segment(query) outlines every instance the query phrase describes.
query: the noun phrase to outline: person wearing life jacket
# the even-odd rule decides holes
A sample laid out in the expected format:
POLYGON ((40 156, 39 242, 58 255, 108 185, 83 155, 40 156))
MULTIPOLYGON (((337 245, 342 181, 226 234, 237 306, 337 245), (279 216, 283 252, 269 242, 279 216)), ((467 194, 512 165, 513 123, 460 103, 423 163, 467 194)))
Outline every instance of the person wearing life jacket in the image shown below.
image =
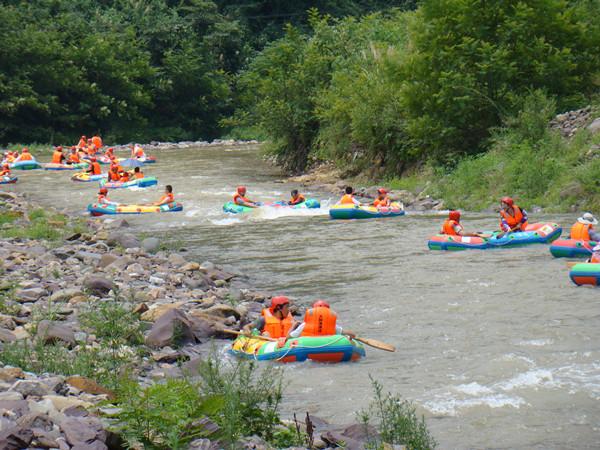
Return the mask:
POLYGON ((57 146, 54 151, 53 153, 51 162, 55 164, 62 164, 65 159, 65 157, 62 150, 63 150, 61 146, 57 146))
POLYGON ((301 194, 299 194, 298 190, 295 189, 291 191, 291 198, 289 202, 287 203, 290 205, 296 205, 302 203, 306 201, 306 198, 301 194))
POLYGON ((87 147, 87 140, 86 136, 82 135, 79 140, 76 146, 79 149, 83 149, 87 147))
POLYGON ((352 205, 352 204, 361 206, 361 204, 358 200, 354 198, 353 193, 354 195, 354 191, 351 186, 347 186, 345 189, 345 196, 344 194, 340 200, 339 200, 337 204, 340 205, 352 205))
POLYGON ((528 218, 525 210, 523 210, 516 205, 511 197, 504 197, 501 199, 500 222, 500 228, 501 232, 497 236, 498 239, 507 233, 524 230, 527 225, 528 218))
POLYGON ((174 200, 174 196, 172 192, 173 190, 171 185, 166 185, 165 189, 165 193, 159 200, 159 201, 154 203, 154 205, 159 206, 165 204, 172 203, 174 200))
POLYGON ((373 206, 378 208, 381 207, 388 207, 391 205, 391 201, 388 196, 387 194, 387 190, 383 188, 380 188, 377 190, 378 196, 374 201, 372 204, 373 206))
POLYGON ((2 169, 0 169, 0 178, 4 177, 8 177, 12 174, 11 173, 10 167, 8 163, 4 163, 2 166, 2 169))
POLYGON ((24 147, 26 148, 23 148, 21 153, 15 160, 15 162, 28 161, 33 161, 34 159, 32 155, 29 152, 28 148, 24 147))
POLYGON ((119 175, 121 175, 119 181, 122 182, 126 182, 130 181, 130 176, 129 172, 125 171, 124 171, 119 175))
POLYGON ((448 219, 442 224, 441 234, 456 236, 462 236, 464 231, 462 226, 460 223, 460 219, 461 215, 459 211, 453 210, 449 212, 448 219))
POLYGON ((305 336, 323 336, 340 335, 345 334, 354 339, 355 335, 352 331, 344 331, 337 323, 337 316, 335 312, 331 310, 330 306, 325 300, 316 300, 313 304, 305 313, 303 322, 294 328, 287 336, 294 338, 305 336))
POLYGON ((260 206, 258 205, 249 199, 245 197, 247 190, 245 186, 238 186, 236 190, 236 192, 233 197, 233 202, 236 204, 253 208, 260 206))
POLYGON ((600 263, 600 244, 596 244, 592 249, 592 253, 591 257, 587 260, 587 262, 592 263, 600 263))
POLYGON ((109 172, 109 181, 114 182, 118 182, 120 179, 121 178, 117 166, 111 166, 109 172))
POLYGON ((134 157, 138 159, 139 160, 144 160, 146 159, 146 155, 142 147, 136 144, 134 148, 134 157))
POLYGON ((135 167, 134 169, 133 178, 136 179, 140 179, 144 178, 144 174, 141 172, 140 167, 135 167))
POLYGON ((289 298, 284 296, 276 296, 272 298, 270 307, 262 310, 260 318, 253 323, 246 325, 242 330, 249 335, 254 329, 259 331, 262 335, 278 339, 285 339, 295 323, 289 309, 290 303, 289 298))
POLYGON ((81 162, 81 160, 76 148, 71 146, 71 150, 66 162, 68 164, 77 164, 81 162))
POLYGON ((94 135, 91 140, 97 150, 102 149, 100 148, 104 145, 103 144, 101 137, 97 135, 94 135))
POLYGON ((110 147, 109 147, 105 153, 105 156, 110 159, 116 158, 115 157, 114 152, 114 148, 110 147))
POLYGON ((98 193, 97 203, 111 203, 111 201, 108 196, 108 191, 107 189, 103 187, 102 189, 101 187, 98 193))
POLYGON ((588 241, 600 241, 600 234, 594 230, 594 225, 598 225, 598 221, 591 213, 587 212, 578 218, 575 224, 571 227, 570 234, 570 238, 572 239, 588 241))
POLYGON ((89 168, 85 171, 91 175, 101 175, 102 171, 101 172, 101 167, 96 158, 91 156, 90 161, 91 163, 89 168))

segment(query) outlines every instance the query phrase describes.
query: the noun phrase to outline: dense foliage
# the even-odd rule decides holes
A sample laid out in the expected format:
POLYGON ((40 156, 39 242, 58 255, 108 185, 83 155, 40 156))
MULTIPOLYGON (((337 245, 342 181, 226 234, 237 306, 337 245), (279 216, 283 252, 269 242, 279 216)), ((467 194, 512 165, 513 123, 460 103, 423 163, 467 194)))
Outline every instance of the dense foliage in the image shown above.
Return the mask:
POLYGON ((532 89, 543 89, 561 109, 584 105, 600 85, 600 2, 596 0, 545 0, 494 2, 475 0, 423 0, 416 12, 399 12, 344 19, 313 18, 311 34, 303 35, 291 27, 285 36, 267 46, 240 78, 240 86, 246 93, 244 107, 237 117, 259 126, 270 136, 274 153, 292 169, 301 170, 312 156, 336 160, 346 167, 358 170, 374 165, 378 167, 373 175, 399 174, 412 165, 428 160, 453 164, 459 156, 480 153, 488 148, 491 130, 522 109, 523 99, 532 89))

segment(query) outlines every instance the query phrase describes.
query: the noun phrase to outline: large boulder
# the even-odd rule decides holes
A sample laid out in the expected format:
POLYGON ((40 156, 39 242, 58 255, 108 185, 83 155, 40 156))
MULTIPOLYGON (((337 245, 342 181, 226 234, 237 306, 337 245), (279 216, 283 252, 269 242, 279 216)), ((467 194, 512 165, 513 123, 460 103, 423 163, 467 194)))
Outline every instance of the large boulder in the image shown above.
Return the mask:
POLYGON ((0 448, 3 450, 18 450, 28 448, 33 438, 33 431, 24 427, 16 426, 0 432, 0 448))
POLYGON ((0 328, 0 342, 4 342, 5 343, 9 342, 13 342, 17 339, 15 335, 10 331, 3 328, 0 328))
POLYGON ((25 289, 21 289, 16 291, 16 299, 21 302, 35 302, 43 296, 47 294, 46 290, 40 287, 35 287, 33 288, 25 289))
POLYGON ((151 329, 145 340, 147 346, 159 348, 167 346, 179 346, 191 342, 197 342, 193 330, 193 324, 186 315, 185 313, 177 309, 171 309, 160 316, 151 329))
POLYGON ((88 417, 68 417, 60 421, 60 427, 64 434, 68 443, 74 448, 87 449, 95 449, 100 450, 107 449, 105 443, 107 436, 99 419, 90 416, 88 417))
POLYGON ((156 253, 158 250, 160 246, 160 240, 157 238, 151 237, 143 240, 141 243, 142 248, 148 253, 156 253))
POLYGON ((103 277, 93 275, 88 277, 84 280, 84 284, 85 288, 89 290, 93 295, 103 296, 107 294, 116 287, 113 282, 103 277))
POLYGON ((587 130, 594 134, 600 133, 600 118, 596 118, 592 123, 587 126, 587 130))
POLYGON ((126 249, 133 248, 140 248, 141 244, 138 238, 134 235, 130 233, 117 232, 113 232, 109 234, 107 241, 108 245, 113 246, 120 246, 126 249))
POLYGON ((18 392, 25 397, 33 396, 36 397, 42 397, 50 392, 48 386, 41 382, 36 380, 17 380, 10 389, 13 391, 18 392))
POLYGON ((73 330, 63 324, 56 322, 47 320, 43 320, 38 324, 37 331, 37 335, 43 342, 47 344, 59 342, 65 343, 69 346, 74 346, 76 342, 75 336, 73 330))
POLYGON ((76 288, 70 288, 66 289, 63 289, 55 292, 51 295, 49 301, 54 302, 68 301, 72 298, 76 296, 82 295, 81 289, 76 288))

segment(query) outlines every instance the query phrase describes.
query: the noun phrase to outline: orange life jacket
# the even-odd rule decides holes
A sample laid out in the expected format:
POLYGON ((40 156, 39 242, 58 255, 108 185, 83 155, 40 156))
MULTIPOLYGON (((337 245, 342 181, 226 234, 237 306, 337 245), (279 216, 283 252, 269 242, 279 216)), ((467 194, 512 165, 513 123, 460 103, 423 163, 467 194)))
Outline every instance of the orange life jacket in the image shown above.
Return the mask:
POLYGON ((97 149, 99 149, 101 148, 103 144, 102 139, 98 136, 93 136, 92 139, 92 141, 94 145, 97 149))
POLYGON ((296 199, 292 198, 289 203, 291 205, 295 205, 306 201, 305 197, 300 194, 299 194, 296 199))
POLYGON ((25 152, 21 154, 18 159, 20 160, 18 161, 29 161, 33 160, 33 158, 31 154, 27 152, 25 152))
POLYGON ((118 181, 120 180, 120 176, 118 172, 110 171, 109 173, 109 177, 110 181, 118 181))
POLYGON ((290 312, 285 318, 281 320, 274 316, 271 312, 269 308, 264 308, 261 313, 264 318, 265 322, 264 328, 261 330, 261 333, 267 332, 271 338, 279 338, 286 337, 292 326, 293 322, 293 318, 290 312))
POLYGON ((80 159, 78 154, 76 153, 71 153, 69 156, 68 160, 72 163, 80 163, 80 159))
POLYGON ((584 224, 577 221, 571 228, 570 234, 570 238, 573 239, 584 240, 589 241, 590 239, 589 230, 593 228, 591 224, 584 224))
POLYGON ((589 261, 591 263, 600 263, 600 254, 596 253, 598 252, 593 252, 591 257, 589 261))
POLYGON ((136 179, 140 179, 144 178, 144 174, 140 172, 136 173, 134 173, 134 178, 136 179))
POLYGON ((381 200, 377 198, 373 203, 373 206, 378 207, 386 207, 390 206, 390 200, 387 196, 382 199, 381 200))
POLYGON ((442 232, 442 234, 455 236, 458 235, 458 234, 454 228, 457 224, 460 228, 460 225, 456 220, 447 219, 443 224, 441 232, 442 232))
POLYGON ((129 174, 125 172, 120 178, 119 181, 123 182, 127 182, 131 180, 130 179, 129 174))
POLYGON ((326 307, 315 307, 317 308, 312 308, 306 311, 304 319, 304 327, 300 336, 317 336, 336 335, 336 327, 337 317, 335 313, 326 307))
POLYGON ((83 139, 80 139, 77 145, 78 148, 85 148, 87 145, 87 141, 83 139))
MULTIPOLYGON (((514 217, 503 210, 500 210, 500 215, 506 222, 511 229, 520 224, 522 229, 526 228, 527 222, 521 223, 521 221, 523 218, 523 214, 521 210, 518 206, 514 205, 513 204, 512 208, 514 212, 514 217)), ((502 220, 500 223, 500 227, 502 230, 502 220)))
POLYGON ((167 193, 161 197, 158 203, 160 205, 173 202, 174 200, 174 195, 171 193, 167 193))
POLYGON ((238 204, 251 203, 252 203, 250 200, 243 196, 238 193, 236 193, 233 198, 234 203, 238 204))
POLYGON ((143 149, 139 148, 135 151, 135 157, 137 158, 141 158, 145 157, 145 153, 143 149))
POLYGON ((1 169, 0 172, 0 177, 9 176, 11 173, 10 169, 1 169))
POLYGON ((63 153, 58 151, 54 151, 52 158, 52 163, 61 164, 64 158, 64 157, 63 153))
POLYGON ((92 162, 91 165, 91 174, 94 175, 99 175, 102 173, 100 164, 97 162, 92 162))
POLYGON ((352 194, 346 194, 341 198, 340 203, 341 204, 354 204, 354 198, 352 194))

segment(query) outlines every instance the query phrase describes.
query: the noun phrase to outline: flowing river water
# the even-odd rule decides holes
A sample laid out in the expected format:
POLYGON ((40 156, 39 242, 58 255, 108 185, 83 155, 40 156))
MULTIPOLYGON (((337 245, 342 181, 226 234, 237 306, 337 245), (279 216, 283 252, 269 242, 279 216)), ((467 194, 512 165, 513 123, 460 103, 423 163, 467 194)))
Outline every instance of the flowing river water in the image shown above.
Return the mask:
MULTIPOLYGON (((252 285, 271 292, 285 294, 304 303, 323 297, 331 303, 342 325, 362 335, 396 345, 397 353, 387 353, 367 347, 367 357, 356 363, 333 365, 301 363, 286 366, 284 414, 309 412, 338 424, 356 421, 355 412, 367 406, 372 396, 371 375, 389 389, 416 403, 441 448, 574 448, 600 448, 600 319, 598 290, 575 287, 569 280, 565 260, 553 258, 545 245, 503 250, 451 252, 428 251, 426 238, 438 231, 443 217, 432 214, 409 214, 402 218, 356 221, 330 221, 326 210, 298 211, 291 215, 259 212, 240 217, 223 214, 221 205, 229 200, 237 184, 248 185, 248 197, 262 201, 288 197, 291 185, 278 183, 282 173, 262 161, 256 147, 243 146, 157 152, 158 164, 146 167, 146 173, 159 177, 159 187, 141 191, 112 191, 111 199, 124 202, 147 202, 158 198, 165 184, 173 184, 177 200, 184 204, 184 213, 127 217, 134 230, 184 244, 194 261, 212 260, 247 275, 252 285)), ((43 203, 65 206, 71 212, 80 212, 95 198, 97 184, 69 182, 70 172, 18 172, 21 182, 10 189, 27 192, 43 203)), ((468 229, 486 230, 496 226, 497 216, 465 213, 462 218, 468 229)), ((576 215, 532 215, 533 221, 557 221, 568 228, 576 215)), ((311 195, 326 200, 331 194, 312 191, 311 195)))

